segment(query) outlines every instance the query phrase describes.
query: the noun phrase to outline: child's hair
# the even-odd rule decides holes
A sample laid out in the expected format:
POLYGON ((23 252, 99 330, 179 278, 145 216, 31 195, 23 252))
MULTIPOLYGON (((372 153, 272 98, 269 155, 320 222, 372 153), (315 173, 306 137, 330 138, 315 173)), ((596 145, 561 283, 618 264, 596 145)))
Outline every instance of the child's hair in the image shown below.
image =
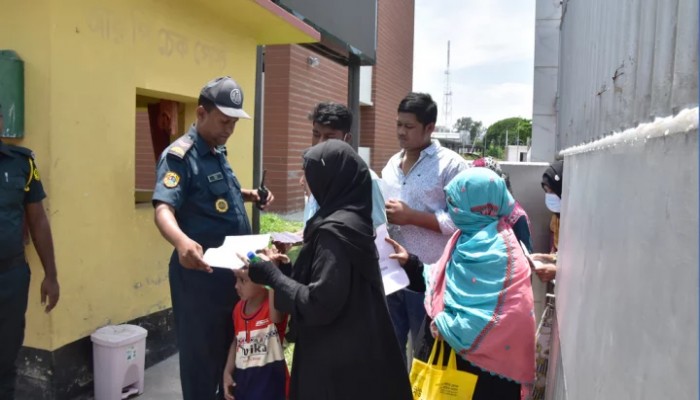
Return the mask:
POLYGON ((242 279, 241 277, 237 277, 237 282, 240 282, 241 285, 251 285, 251 286, 254 290, 253 294, 256 296, 259 295, 263 296, 262 295, 267 293, 267 290, 265 286, 254 282, 249 278, 242 279))

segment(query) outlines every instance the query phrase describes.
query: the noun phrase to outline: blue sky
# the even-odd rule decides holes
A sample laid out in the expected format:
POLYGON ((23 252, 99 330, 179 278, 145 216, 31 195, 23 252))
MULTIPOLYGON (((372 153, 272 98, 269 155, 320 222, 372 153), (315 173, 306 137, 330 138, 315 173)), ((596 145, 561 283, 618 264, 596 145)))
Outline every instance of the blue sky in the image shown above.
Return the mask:
POLYGON ((414 76, 413 81, 413 90, 430 93, 439 106, 438 124, 444 124, 443 100, 447 51, 447 41, 451 40, 451 56, 452 124, 460 117, 467 116, 481 121, 487 126, 501 119, 516 116, 531 118, 534 47, 535 0, 415 0, 414 76))

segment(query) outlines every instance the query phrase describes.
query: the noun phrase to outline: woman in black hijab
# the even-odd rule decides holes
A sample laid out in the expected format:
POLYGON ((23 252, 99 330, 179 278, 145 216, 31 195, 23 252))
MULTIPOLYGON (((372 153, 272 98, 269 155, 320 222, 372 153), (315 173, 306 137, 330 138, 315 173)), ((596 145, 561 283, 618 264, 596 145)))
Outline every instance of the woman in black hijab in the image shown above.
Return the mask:
POLYGON ((320 206, 319 211, 308 221, 304 233, 304 242, 290 279, 270 262, 251 263, 248 276, 256 283, 267 285, 275 290, 275 307, 282 312, 290 313, 296 336, 290 390, 290 400, 348 399, 407 400, 412 398, 408 377, 386 305, 374 239, 371 217, 372 208, 371 179, 368 167, 349 145, 339 140, 329 140, 310 149, 304 157, 304 172, 310 189, 320 206))

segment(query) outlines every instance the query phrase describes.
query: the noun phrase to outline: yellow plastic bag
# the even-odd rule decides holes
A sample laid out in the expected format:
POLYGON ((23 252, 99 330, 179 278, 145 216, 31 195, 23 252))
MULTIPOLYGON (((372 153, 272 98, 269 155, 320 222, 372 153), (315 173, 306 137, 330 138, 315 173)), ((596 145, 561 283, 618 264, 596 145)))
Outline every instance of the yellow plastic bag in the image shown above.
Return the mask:
POLYGON ((443 367, 443 352, 442 341, 435 340, 428 361, 424 362, 414 358, 412 364, 410 375, 410 379, 414 400, 468 400, 472 399, 477 382, 479 376, 466 372, 457 370, 456 363, 456 353, 451 349, 447 366, 443 367), (435 363, 435 355, 437 347, 440 346, 440 351, 437 362, 435 363))

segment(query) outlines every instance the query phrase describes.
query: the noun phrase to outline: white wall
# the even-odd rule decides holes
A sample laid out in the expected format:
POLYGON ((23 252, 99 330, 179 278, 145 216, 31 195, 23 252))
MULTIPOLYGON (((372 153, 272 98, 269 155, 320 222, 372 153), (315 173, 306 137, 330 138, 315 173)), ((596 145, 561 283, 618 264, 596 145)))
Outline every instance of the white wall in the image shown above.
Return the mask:
MULTIPOLYGON (((564 196, 557 282, 557 322, 548 375, 547 399, 580 400, 697 399, 698 353, 698 149, 697 145, 698 63, 698 0, 562 0, 558 38, 558 69, 556 73, 555 138, 538 127, 537 117, 549 109, 551 79, 537 76, 537 54, 551 54, 551 43, 536 39, 536 61, 532 159, 565 150, 564 196), (650 122, 658 118, 679 119, 686 109, 693 109, 694 129, 654 129, 650 122), (599 147, 616 142, 616 138, 623 138, 614 147, 599 147)), ((542 10, 553 10, 552 0, 537 0, 539 24, 542 10)))
MULTIPOLYGON (((673 115, 686 107, 698 104, 698 0, 564 0, 561 25, 557 113, 557 151, 595 140, 612 132, 631 128, 659 117, 673 115)), ((553 0, 537 0, 546 3, 553 0)), ((535 105, 542 102, 535 99, 535 105)))
POLYGON ((358 147, 358 153, 359 155, 368 166, 372 164, 370 164, 371 156, 371 148, 369 147, 358 147))
POLYGON ((609 399, 651 400, 664 399, 682 400, 698 398, 698 140, 696 123, 695 130, 627 144, 621 143, 612 148, 567 156, 565 160, 563 206, 556 294, 562 365, 553 365, 563 376, 550 376, 554 392, 551 398, 574 400, 609 399))
POLYGON ((365 106, 373 106, 372 94, 373 66, 360 66, 360 90, 359 99, 360 105, 365 106))
POLYGON ((549 163, 522 163, 500 162, 501 169, 509 176, 513 195, 527 212, 531 222, 533 247, 536 252, 549 252, 549 227, 550 219, 552 214, 546 209, 544 201, 544 192, 541 186, 542 176, 549 163))
POLYGON ((556 152, 556 106, 559 57, 559 42, 561 11, 561 0, 536 0, 535 43, 533 96, 532 139, 533 146, 531 155, 532 161, 540 161, 549 162, 554 160, 556 152))
MULTIPOLYGON (((548 253, 550 244, 550 233, 549 226, 552 214, 546 208, 544 202, 544 192, 541 186, 542 175, 549 163, 518 163, 500 162, 501 168, 509 176, 513 195, 527 212, 531 223, 531 238, 534 252, 548 253)), ((532 281, 535 303, 536 318, 538 323, 544 309, 546 286, 538 278, 533 277, 532 281)))

